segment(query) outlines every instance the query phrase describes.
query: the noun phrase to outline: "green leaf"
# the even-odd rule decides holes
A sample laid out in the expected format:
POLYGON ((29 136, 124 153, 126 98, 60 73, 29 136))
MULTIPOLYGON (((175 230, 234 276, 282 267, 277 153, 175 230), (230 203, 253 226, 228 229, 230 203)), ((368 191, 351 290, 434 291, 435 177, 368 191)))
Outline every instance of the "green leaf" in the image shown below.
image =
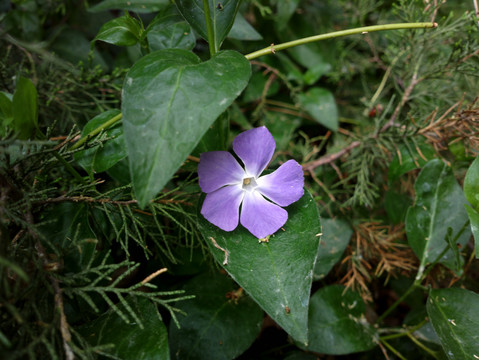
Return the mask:
POLYGON ((200 140, 219 115, 227 108, 246 86, 251 72, 250 65, 243 55, 233 51, 225 51, 217 54, 208 61, 201 63, 199 58, 191 52, 178 49, 159 50, 144 57, 134 65, 125 78, 122 100, 123 125, 133 185, 138 202, 142 208, 163 188, 200 140))
POLYGON ((307 85, 311 85, 318 81, 322 76, 330 72, 332 68, 331 64, 330 64, 326 62, 322 62, 312 67, 307 70, 303 77, 304 81, 307 85))
POLYGON ((474 359, 479 358, 479 319, 477 315, 479 312, 479 295, 468 290, 457 288, 451 288, 447 289, 434 289, 430 291, 429 297, 427 303, 427 312, 434 328, 440 340, 445 353, 449 359, 474 359))
POLYGON ((402 175, 412 170, 423 167, 427 162, 435 157, 435 152, 432 146, 424 142, 422 142, 415 146, 409 146, 403 143, 399 145, 398 150, 391 162, 389 167, 388 174, 389 181, 391 182, 398 179, 402 175))
POLYGON ((337 131, 339 126, 338 112, 335 100, 333 95, 329 90, 317 87, 313 87, 305 93, 298 94, 298 101, 300 106, 305 110, 320 124, 333 131, 337 131))
POLYGON ((67 203, 61 203, 56 206, 46 213, 44 213, 42 219, 44 224, 40 228, 44 238, 49 239, 49 246, 53 245, 55 249, 50 249, 51 252, 58 248, 62 253, 62 258, 64 261, 64 269, 65 273, 76 273, 87 268, 94 258, 96 246, 98 242, 97 237, 90 227, 89 210, 85 204, 67 203))
POLYGON ((149 13, 159 11, 168 5, 171 2, 168 0, 106 0, 88 9, 91 12, 99 12, 107 10, 115 9, 126 10, 132 11, 140 13, 149 13))
POLYGON ((287 150, 290 145, 295 142, 294 140, 295 134, 295 130, 300 127, 302 123, 300 118, 291 115, 278 112, 269 111, 264 114, 263 123, 266 126, 273 136, 275 140, 277 149, 287 150))
POLYGON ((274 0, 273 3, 276 4, 276 13, 274 17, 276 23, 276 27, 279 31, 285 29, 291 17, 294 13, 298 5, 300 0, 274 0))
POLYGON ((398 192, 390 188, 385 195, 384 203, 384 207, 391 222, 395 224, 403 223, 408 209, 412 202, 412 199, 406 194, 398 192))
POLYGON ((232 232, 225 232, 211 224, 199 214, 199 226, 209 248, 215 259, 221 264, 228 262, 223 267, 244 290, 289 334, 296 340, 303 343, 307 343, 309 297, 313 275, 313 271, 319 244, 320 220, 316 205, 308 191, 300 200, 286 208, 290 217, 283 228, 269 238, 269 243, 259 243, 257 239, 240 225, 232 232))
POLYGON ((81 62, 85 65, 88 64, 93 67, 100 66, 102 69, 107 70, 109 66, 103 57, 97 49, 93 49, 93 58, 90 53, 91 49, 91 43, 81 31, 70 28, 64 28, 56 37, 49 49, 59 56, 75 65, 81 62))
POLYGON ((141 36, 142 29, 140 23, 134 18, 128 15, 126 15, 109 21, 103 25, 94 39, 94 41, 100 40, 112 44, 119 46, 133 46, 138 42, 141 36))
POLYGON ((13 96, 12 106, 13 114, 13 127, 18 136, 19 139, 28 139, 33 136, 35 131, 38 126, 37 122, 38 118, 37 107, 37 97, 38 97, 36 89, 32 82, 28 79, 20 76, 17 82, 15 92, 13 96))
POLYGON ((325 354, 340 355, 353 353, 368 350, 374 348, 378 341, 378 335, 376 329, 367 322, 365 315, 365 305, 360 295, 350 290, 346 291, 346 287, 339 285, 333 285, 320 288, 311 298, 309 317, 310 330, 308 346, 299 346, 307 350, 325 354))
POLYGON ((475 157, 477 158, 472 162, 466 174, 464 182, 464 193, 467 200, 476 210, 479 210, 479 157, 475 157))
MULTIPOLYGON (((415 205, 409 208, 406 215, 406 231, 409 244, 420 260, 420 264, 422 271, 427 263, 433 262, 448 245, 446 240, 448 228, 452 228, 452 236, 456 237, 463 228, 465 224, 467 216, 464 206, 466 201, 464 195, 451 170, 446 164, 436 159, 427 163, 419 175, 414 186, 416 193, 416 200, 415 205)), ((440 262, 450 267, 454 266, 454 254, 450 249, 442 258, 440 262)), ((464 246, 470 238, 470 232, 467 228, 455 241, 464 246)))
POLYGON ((231 29, 227 36, 229 38, 245 41, 253 41, 262 40, 263 38, 246 20, 241 13, 237 13, 235 20, 231 29))
POLYGON ((196 39, 189 25, 178 12, 174 6, 169 6, 159 13, 150 24, 146 30, 150 50, 153 51, 164 49, 175 48, 189 50, 193 49, 196 43, 196 39))
POLYGON ((230 278, 224 275, 207 273, 199 275, 188 282, 183 288, 186 293, 196 295, 194 300, 182 302, 176 306, 188 315, 179 318, 180 330, 172 321, 169 330, 171 351, 177 359, 203 359, 207 360, 222 359, 234 359, 247 350, 259 335, 263 318, 263 312, 253 300, 239 289, 230 278))
POLYGON ((0 91, 0 137, 4 137, 13 120, 13 102, 6 93, 0 91))
MULTIPOLYGON (((240 0, 224 0, 220 2, 213 0, 208 0, 211 20, 213 28, 214 44, 216 51, 219 51, 221 44, 228 34, 233 24, 241 2, 240 0)), ((177 0, 174 2, 183 16, 197 33, 207 41, 208 41, 208 36, 205 17, 202 0, 177 0)))
MULTIPOLYGON (((125 143, 123 133, 123 129, 119 124, 107 129, 96 137, 99 139, 104 138, 110 139, 102 144, 74 153, 74 157, 78 164, 90 173, 102 172, 107 170, 123 159, 127 156, 125 143)), ((120 114, 119 110, 113 109, 100 114, 89 121, 82 130, 82 137, 86 136, 91 132, 104 124, 116 116, 120 114)))
POLYGON ((124 360, 169 360, 168 334, 165 326, 161 320, 155 305, 145 298, 129 298, 125 301, 137 315, 142 322, 143 328, 134 322, 130 323, 126 323, 120 316, 111 309, 97 319, 89 323, 80 329, 80 332, 90 344, 94 346, 105 345, 111 345, 102 351, 111 356, 115 356, 124 360))
MULTIPOLYGON (((258 100, 262 97, 263 93, 271 74, 266 75, 262 72, 254 72, 242 96, 242 100, 245 102, 252 102, 258 100)), ((274 82, 270 83, 265 96, 268 97, 273 95, 277 93, 280 88, 280 84, 276 81, 272 81, 274 82)))
POLYGON ((468 206, 466 206, 466 210, 470 221, 470 225, 472 233, 474 237, 475 243, 475 257, 479 259, 479 212, 472 208, 468 206))
POLYGON ((314 271, 314 280, 318 280, 326 276, 335 264, 339 261, 351 238, 353 231, 349 224, 345 220, 335 219, 321 218, 322 228, 322 232, 321 243, 318 250, 318 254, 314 271))

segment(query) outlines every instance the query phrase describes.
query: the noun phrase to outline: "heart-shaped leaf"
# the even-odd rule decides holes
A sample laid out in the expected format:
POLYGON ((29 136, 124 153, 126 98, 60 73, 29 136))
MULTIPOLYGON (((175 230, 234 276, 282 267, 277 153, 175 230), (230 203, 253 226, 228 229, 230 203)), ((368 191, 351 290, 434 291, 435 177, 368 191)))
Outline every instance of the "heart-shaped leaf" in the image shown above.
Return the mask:
POLYGON ((259 243, 257 239, 241 226, 232 232, 225 232, 216 227, 199 215, 199 224, 211 252, 215 258, 233 278, 280 326, 298 342, 307 343, 308 337, 308 316, 309 298, 315 262, 318 249, 321 226, 318 211, 311 195, 306 190, 304 196, 300 200, 286 208, 290 217, 285 225, 266 242, 259 243))
POLYGON ((319 289, 311 298, 311 306, 309 316, 310 324, 309 344, 305 349, 316 352, 337 355, 346 354, 368 350, 376 346, 378 334, 374 327, 369 324, 365 316, 366 308, 364 303, 359 294, 352 291, 346 291, 345 287, 338 285, 332 285, 319 289))
MULTIPOLYGON (((459 235, 455 242, 464 246, 470 237, 470 230, 466 229, 461 233, 467 219, 467 214, 464 206, 466 201, 462 190, 456 180, 450 167, 440 160, 436 159, 431 161, 426 164, 416 180, 414 187, 416 191, 416 204, 409 208, 406 217, 406 231, 409 244, 420 260, 422 271, 426 264, 435 260, 447 246, 448 228, 452 229, 450 236, 454 238, 459 235)), ((455 256, 451 249, 442 258, 440 262, 451 267, 454 266, 455 256)))
MULTIPOLYGON (((126 151, 123 134, 123 128, 117 125, 107 129, 98 136, 110 139, 100 145, 91 147, 84 150, 79 151, 74 154, 74 157, 80 166, 90 173, 98 172, 102 172, 107 170, 126 157, 126 151)), ((82 130, 82 137, 86 137, 91 132, 120 114, 120 110, 112 109, 98 115, 89 121, 82 130)))
POLYGON ((126 15, 109 21, 102 26, 95 38, 94 41, 99 40, 119 46, 131 46, 136 44, 140 39, 142 30, 139 21, 128 15, 126 15))
POLYGON ((477 158, 472 162, 466 174, 464 181, 464 192, 466 198, 474 209, 479 210, 479 157, 475 157, 477 158))
POLYGON ((298 101, 301 107, 305 110, 320 124, 333 131, 337 131, 339 126, 338 113, 337 106, 333 94, 328 90, 323 88, 315 87, 306 92, 298 95, 298 101))
POLYGON ((143 34, 147 34, 148 42, 151 51, 175 48, 189 50, 193 49, 196 43, 195 37, 189 25, 179 13, 174 5, 171 5, 160 12, 159 12, 148 26, 143 34))
POLYGON ((353 233, 353 229, 351 227, 346 221, 339 219, 331 219, 322 217, 321 221, 322 225, 322 232, 323 234, 319 248, 317 261, 314 272, 314 279, 317 280, 324 278, 338 261, 339 261, 347 246, 353 233))
POLYGON ((431 290, 427 303, 427 311, 433 326, 440 340, 445 353, 449 359, 479 359, 479 320, 477 316, 479 312, 479 295, 468 290, 456 288, 440 289, 431 290))
POLYGON ((114 9, 128 10, 140 13, 149 13, 158 11, 165 7, 169 4, 170 0, 105 0, 88 9, 88 11, 96 13, 97 12, 114 9))
MULTIPOLYGON (((143 298, 127 298, 126 302, 130 309, 136 313, 143 323, 142 327, 135 323, 127 323, 116 313, 111 309, 79 330, 92 346, 109 345, 104 351, 108 358, 120 358, 124 360, 149 360, 153 359, 162 360, 170 359, 168 341, 168 334, 165 325, 161 320, 158 311, 152 302, 143 298)), ((123 306, 122 303, 117 306, 123 306)))
POLYGON ((38 119, 37 101, 38 95, 35 87, 31 80, 20 76, 17 82, 17 86, 12 100, 13 122, 13 126, 18 136, 18 138, 24 140, 32 137, 38 125, 37 123, 38 119))
POLYGON ((235 284, 228 276, 220 274, 212 274, 208 272, 195 277, 183 286, 186 293, 196 295, 193 300, 181 302, 176 306, 186 313, 186 316, 179 317, 180 329, 171 321, 169 332, 171 351, 175 359, 194 359, 198 360, 227 359, 234 359, 250 347, 259 334, 264 314, 260 307, 235 284))
POLYGON ((243 55, 233 51, 225 51, 217 54, 208 61, 201 63, 199 58, 191 52, 179 49, 168 49, 154 52, 144 57, 133 66, 125 78, 122 100, 123 125, 134 191, 141 207, 145 206, 166 184, 197 144, 213 122, 234 100, 246 86, 251 72, 250 65, 243 55))
MULTIPOLYGON (((215 50, 218 51, 221 44, 228 34, 234 22, 241 0, 224 0, 220 2, 212 0, 208 0, 211 23, 212 23, 215 50)), ((208 34, 202 0, 176 0, 175 3, 181 13, 188 22, 197 33, 206 40, 208 41, 208 34)))

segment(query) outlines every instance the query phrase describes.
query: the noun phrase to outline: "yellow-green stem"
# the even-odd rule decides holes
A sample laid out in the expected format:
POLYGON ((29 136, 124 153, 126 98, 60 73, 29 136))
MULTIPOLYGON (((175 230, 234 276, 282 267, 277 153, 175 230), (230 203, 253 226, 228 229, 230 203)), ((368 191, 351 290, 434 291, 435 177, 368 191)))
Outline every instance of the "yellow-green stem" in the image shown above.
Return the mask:
POLYGON ((427 22, 420 23, 405 23, 391 24, 368 26, 334 32, 304 38, 280 44, 276 45, 273 44, 268 47, 246 55, 245 56, 249 61, 264 55, 273 54, 277 51, 283 50, 292 47, 305 44, 328 39, 345 36, 359 34, 365 34, 371 32, 390 30, 407 29, 433 28, 437 27, 437 23, 427 22))
POLYGON ((115 123, 122 119, 122 112, 111 119, 92 131, 73 145, 70 150, 74 150, 78 148, 94 136, 101 132, 102 130, 106 129, 115 123))
POLYGON ((203 0, 203 7, 205 15, 205 19, 207 31, 208 41, 210 53, 211 57, 212 56, 217 52, 216 45, 215 37, 212 24, 211 19, 209 4, 209 0, 203 0))

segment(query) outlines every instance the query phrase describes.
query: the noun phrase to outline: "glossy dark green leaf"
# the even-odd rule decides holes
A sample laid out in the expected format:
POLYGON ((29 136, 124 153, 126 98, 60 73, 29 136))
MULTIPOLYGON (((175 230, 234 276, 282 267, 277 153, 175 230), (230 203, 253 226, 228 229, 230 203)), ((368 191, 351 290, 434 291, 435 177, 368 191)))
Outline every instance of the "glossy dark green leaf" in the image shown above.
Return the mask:
MULTIPOLYGON (((74 157, 78 164, 91 173, 106 171, 127 156, 122 127, 118 123, 98 135, 97 138, 110 139, 100 144, 75 153, 74 157)), ((120 114, 120 110, 109 110, 95 117, 87 123, 82 131, 82 137, 86 136, 92 131, 103 125, 114 117, 120 114)), ((89 142, 95 142, 94 138, 89 142)))
POLYGON ((470 225, 472 233, 474 237, 475 243, 475 254, 476 258, 479 258, 479 212, 475 210, 475 209, 468 206, 466 206, 466 210, 470 221, 470 225))
POLYGON ((296 351, 287 355, 283 360, 318 360, 318 356, 313 354, 311 354, 304 352, 300 351, 296 351))
POLYGON ((479 210, 479 155, 472 163, 469 168, 466 174, 464 181, 464 193, 467 200, 476 210, 479 210))
MULTIPOLYGON (((334 63, 326 60, 326 53, 329 49, 325 42, 316 42, 314 43, 292 47, 287 50, 288 54, 292 56, 297 63, 308 69, 314 68, 323 63, 334 63)), ((310 36, 317 33, 318 29, 312 23, 305 21, 301 15, 294 16, 289 23, 289 25, 277 32, 278 37, 280 38, 281 42, 291 41, 310 36)))
POLYGON ((38 95, 36 89, 31 80, 20 76, 17 82, 15 91, 12 102, 13 118, 12 125, 19 139, 28 139, 32 137, 38 125, 37 100, 38 95))
POLYGON ((245 41, 255 41, 260 40, 263 38, 246 20, 241 14, 242 13, 237 13, 235 20, 231 29, 227 36, 229 38, 245 41))
POLYGON ((13 102, 6 93, 0 91, 0 137, 5 135, 13 120, 13 102))
POLYGON ((276 13, 274 19, 276 23, 277 30, 283 30, 287 25, 291 17, 294 13, 298 5, 300 0, 273 0, 273 2, 276 6, 276 13))
POLYGON ((464 289, 456 288, 450 288, 448 289, 434 289, 430 291, 429 297, 427 303, 427 312, 434 328, 440 340, 445 353, 449 359, 475 359, 479 358, 479 319, 477 315, 479 312, 479 295, 473 292, 464 289))
MULTIPOLYGON (((409 244, 420 260, 420 270, 424 270, 425 265, 435 260, 445 248, 449 246, 446 240, 448 228, 452 228, 452 236, 456 237, 465 226, 467 219, 467 214, 464 206, 466 202, 463 192, 456 180, 450 167, 441 161, 436 159, 427 163, 419 175, 414 186, 416 193, 415 205, 409 208, 406 217, 406 231, 409 244)), ((455 259, 453 251, 449 250, 442 258, 440 262, 451 267, 454 266, 455 259)), ((470 238, 470 230, 466 228, 456 240, 456 244, 465 245, 470 238)))
POLYGON ((312 85, 316 82, 324 75, 331 71, 332 67, 330 63, 325 62, 321 62, 323 63, 318 63, 317 65, 312 67, 307 70, 303 77, 304 81, 307 85, 312 85))
POLYGON ((260 333, 263 316, 263 310, 226 275, 206 273, 198 276, 189 281, 183 288, 187 294, 195 295, 195 299, 179 303, 177 306, 187 314, 179 317, 180 329, 172 322, 170 326, 170 342, 171 352, 176 359, 196 359, 201 360, 234 359, 250 347, 260 333))
MULTIPOLYGON (((165 326, 161 320, 155 305, 145 298, 128 298, 126 301, 142 322, 143 328, 134 322, 126 323, 118 314, 111 310, 108 311, 95 320, 80 329, 81 333, 90 344, 94 346, 103 345, 112 345, 103 351, 111 356, 125 360, 169 360, 168 334, 165 326)), ((123 307, 120 303, 118 306, 123 307)))
POLYGON ((466 206, 466 210, 468 214, 470 222, 472 232, 474 236, 475 242, 475 254, 476 258, 479 258, 479 157, 476 157, 470 166, 466 174, 464 182, 464 193, 467 200, 471 205, 473 207, 466 206))
POLYGON ((99 12, 113 9, 128 10, 140 13, 146 13, 155 12, 160 10, 167 6, 171 2, 168 0, 105 0, 88 9, 91 12, 99 12))
POLYGON ((94 67, 99 66, 105 70, 109 68, 109 66, 97 49, 93 49, 93 57, 90 53, 91 49, 91 43, 87 37, 81 31, 70 28, 66 28, 61 31, 55 39, 50 48, 55 54, 75 65, 81 62, 85 65, 90 64, 94 67))
POLYGON ((339 261, 351 238, 353 231, 349 224, 343 220, 337 219, 321 218, 322 230, 321 243, 318 250, 318 255, 314 271, 314 279, 317 280, 326 276, 335 264, 339 261))
POLYGON ((83 204, 69 203, 61 203, 42 215, 42 220, 44 224, 40 228, 43 235, 49 242, 47 246, 54 245, 56 249, 60 249, 64 263, 64 267, 63 271, 66 273, 72 272, 73 273, 78 272, 87 268, 95 256, 95 251, 98 241, 95 234, 90 227, 89 218, 89 210, 87 206, 83 204))
POLYGON ((345 287, 338 285, 333 285, 320 288, 311 298, 311 302, 309 316, 310 329, 308 346, 300 346, 304 349, 320 353, 338 355, 348 354, 368 350, 373 348, 377 345, 378 339, 378 335, 376 329, 369 324, 365 316, 366 307, 360 295, 350 290, 346 291, 345 287))
POLYGON ((250 75, 250 65, 243 55, 233 51, 225 51, 217 54, 208 61, 201 63, 199 58, 191 52, 178 49, 170 49, 154 52, 144 57, 134 65, 125 78, 122 100, 123 125, 133 185, 138 202, 143 208, 163 188, 200 140, 219 115, 227 108, 246 86, 250 75))
POLYGON ((271 74, 265 74, 261 72, 255 72, 251 77, 250 81, 244 92, 241 99, 245 102, 252 102, 260 99, 263 95, 266 86, 268 86, 265 96, 267 97, 275 94, 280 90, 280 85, 277 80, 272 82, 267 85, 271 74))
POLYGON ((285 114, 278 112, 266 112, 263 119, 263 124, 266 126, 273 136, 275 140, 278 149, 285 151, 289 148, 292 143, 294 143, 295 130, 300 127, 302 123, 300 118, 291 115, 285 114))
POLYGON ((99 40, 119 46, 131 46, 136 44, 140 39, 142 30, 139 21, 128 15, 127 15, 109 21, 102 26, 95 38, 94 41, 99 40))
MULTIPOLYGON (((198 144, 192 153, 193 156, 199 157, 202 152, 227 150, 228 145, 229 129, 229 112, 225 111, 220 115, 203 136, 198 144)), ((192 171, 196 171, 196 167, 195 169, 192 171)))
MULTIPOLYGON (((210 13, 210 18, 212 23, 215 49, 219 51, 221 44, 228 34, 234 22, 241 0, 224 0, 220 1, 212 0, 208 0, 210 13)), ((181 13, 188 22, 197 33, 206 40, 208 41, 208 36, 205 17, 202 0, 176 0, 175 3, 181 13)))
POLYGON ((186 22, 173 5, 171 5, 160 12, 150 24, 146 30, 149 46, 151 51, 175 48, 189 50, 193 49, 196 43, 196 38, 191 30, 190 25, 186 22))
POLYGON ((403 144, 399 145, 398 150, 392 160, 389 167, 388 174, 389 181, 393 181, 397 179, 402 175, 414 169, 420 168, 435 157, 435 152, 433 146, 423 142, 416 146, 403 144))
POLYGON ((199 226, 211 253, 220 264, 227 262, 223 267, 233 278, 288 334, 301 343, 307 343, 309 295, 313 276, 313 271, 319 244, 320 220, 317 207, 308 191, 300 200, 286 208, 290 217, 283 228, 270 237, 269 242, 259 243, 257 239, 240 225, 233 232, 225 232, 211 224, 199 214, 199 226))
POLYGON ((405 219, 406 214, 409 207, 412 203, 412 200, 409 195, 398 192, 393 189, 389 189, 385 195, 384 203, 384 207, 391 222, 395 224, 403 223, 405 219))
POLYGON ((306 111, 320 124, 333 131, 337 131, 339 126, 338 112, 336 103, 333 95, 329 90, 317 87, 313 87, 305 93, 298 94, 298 102, 302 109, 306 111))

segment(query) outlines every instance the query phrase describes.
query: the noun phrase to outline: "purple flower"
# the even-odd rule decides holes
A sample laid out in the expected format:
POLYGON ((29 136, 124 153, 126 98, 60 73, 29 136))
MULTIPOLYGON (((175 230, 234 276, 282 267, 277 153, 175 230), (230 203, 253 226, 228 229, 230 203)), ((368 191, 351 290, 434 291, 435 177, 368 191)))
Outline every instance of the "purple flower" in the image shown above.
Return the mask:
POLYGON ((303 194, 304 177, 302 167, 294 160, 287 161, 271 174, 259 177, 272 158, 276 145, 272 135, 265 126, 246 131, 238 135, 233 142, 233 149, 244 165, 244 169, 232 155, 225 151, 214 151, 201 154, 198 170, 200 188, 207 194, 200 213, 211 223, 226 231, 231 231, 235 229, 240 221, 242 225, 258 238, 263 238, 274 233, 285 224, 288 218, 287 211, 281 207, 287 206, 300 199, 303 194))

